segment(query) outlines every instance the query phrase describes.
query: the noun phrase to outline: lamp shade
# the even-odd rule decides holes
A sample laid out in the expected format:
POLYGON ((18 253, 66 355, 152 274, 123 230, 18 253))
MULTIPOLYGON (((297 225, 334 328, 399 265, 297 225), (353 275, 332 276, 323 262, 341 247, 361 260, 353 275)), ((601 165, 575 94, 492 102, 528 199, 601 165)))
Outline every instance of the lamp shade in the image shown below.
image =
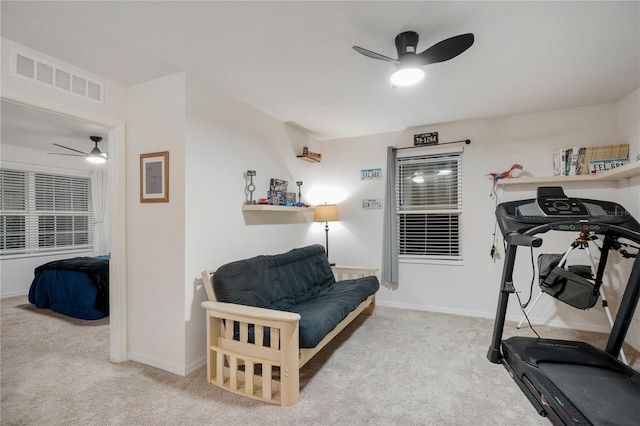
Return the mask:
POLYGON ((325 204, 323 205, 316 205, 314 213, 314 222, 321 222, 338 221, 338 212, 336 204, 325 204))

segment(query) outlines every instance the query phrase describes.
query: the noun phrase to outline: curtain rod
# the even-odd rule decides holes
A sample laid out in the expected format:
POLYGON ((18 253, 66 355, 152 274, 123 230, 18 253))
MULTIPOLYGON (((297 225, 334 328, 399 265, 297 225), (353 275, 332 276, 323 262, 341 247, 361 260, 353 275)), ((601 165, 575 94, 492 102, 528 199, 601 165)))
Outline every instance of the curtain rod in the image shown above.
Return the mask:
POLYGON ((398 148, 394 147, 393 149, 397 151, 398 150, 410 149, 417 148, 423 148, 433 146, 437 146, 449 144, 460 143, 470 144, 472 142, 468 139, 467 139, 465 140, 464 140, 448 142, 441 143, 429 145, 422 145, 406 147, 402 147, 398 148))

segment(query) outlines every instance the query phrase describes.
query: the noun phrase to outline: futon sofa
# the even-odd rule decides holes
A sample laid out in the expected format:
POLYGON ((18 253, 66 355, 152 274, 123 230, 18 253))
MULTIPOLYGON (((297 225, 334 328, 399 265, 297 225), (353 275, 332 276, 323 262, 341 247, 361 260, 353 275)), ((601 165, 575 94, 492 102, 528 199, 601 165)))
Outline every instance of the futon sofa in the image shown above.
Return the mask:
POLYGON ((202 303, 207 313, 207 374, 209 382, 229 391, 252 398, 287 406, 295 405, 299 399, 299 369, 355 318, 361 313, 372 314, 375 306, 375 294, 380 286, 373 268, 345 267, 330 267, 323 246, 313 245, 295 249, 283 254, 259 256, 226 264, 215 270, 204 270, 202 276, 209 300, 202 303))

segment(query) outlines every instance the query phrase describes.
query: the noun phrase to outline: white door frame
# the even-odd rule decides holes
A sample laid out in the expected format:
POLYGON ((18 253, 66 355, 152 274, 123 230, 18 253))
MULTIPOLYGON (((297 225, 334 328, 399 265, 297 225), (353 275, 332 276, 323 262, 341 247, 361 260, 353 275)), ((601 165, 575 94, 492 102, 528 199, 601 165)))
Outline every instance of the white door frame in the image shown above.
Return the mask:
POLYGON ((115 362, 123 362, 127 360, 127 303, 126 292, 127 288, 126 257, 126 167, 125 122, 117 119, 89 112, 42 98, 25 94, 10 88, 2 88, 2 100, 42 110, 47 112, 76 120, 88 122, 109 128, 108 135, 108 150, 109 154, 108 169, 108 179, 110 191, 109 205, 111 254, 110 263, 110 290, 109 294, 110 310, 110 361, 115 362))

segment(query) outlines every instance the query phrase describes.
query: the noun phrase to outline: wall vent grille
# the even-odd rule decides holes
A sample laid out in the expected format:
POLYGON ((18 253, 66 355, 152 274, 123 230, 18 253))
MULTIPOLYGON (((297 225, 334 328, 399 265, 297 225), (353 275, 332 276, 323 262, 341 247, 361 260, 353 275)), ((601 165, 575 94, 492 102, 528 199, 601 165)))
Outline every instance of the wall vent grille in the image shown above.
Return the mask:
POLYGON ((49 61, 38 58, 34 55, 23 52, 16 49, 12 49, 11 54, 11 74, 16 77, 24 79, 73 94, 102 104, 104 103, 104 83, 65 68, 49 61))

